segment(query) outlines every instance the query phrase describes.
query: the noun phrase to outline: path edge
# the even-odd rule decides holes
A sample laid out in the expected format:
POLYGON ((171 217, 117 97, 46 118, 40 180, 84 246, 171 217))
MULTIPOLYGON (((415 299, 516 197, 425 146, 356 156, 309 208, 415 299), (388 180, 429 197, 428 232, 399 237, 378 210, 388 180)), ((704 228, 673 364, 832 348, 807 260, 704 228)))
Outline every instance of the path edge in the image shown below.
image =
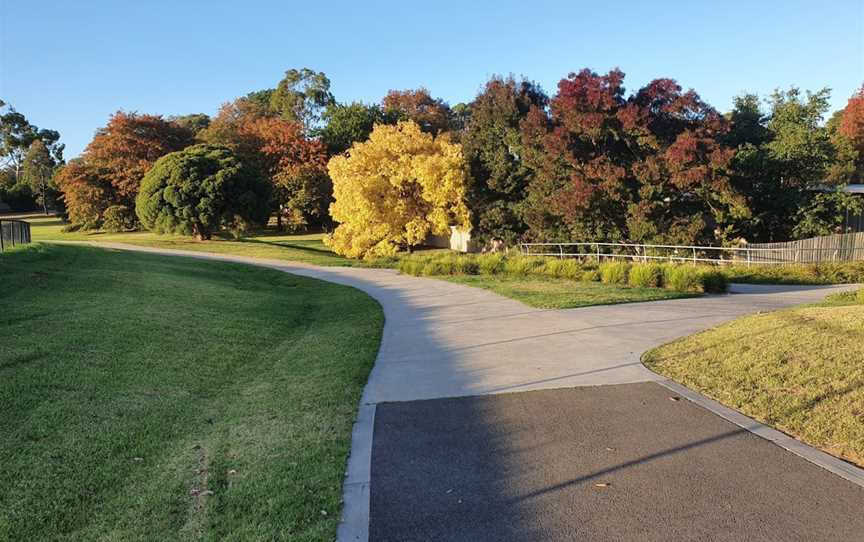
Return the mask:
POLYGON ((737 411, 684 386, 662 375, 657 375, 661 378, 655 382, 695 404, 748 431, 804 459, 809 462, 830 472, 864 489, 864 470, 852 464, 798 440, 793 437, 753 419, 737 411))

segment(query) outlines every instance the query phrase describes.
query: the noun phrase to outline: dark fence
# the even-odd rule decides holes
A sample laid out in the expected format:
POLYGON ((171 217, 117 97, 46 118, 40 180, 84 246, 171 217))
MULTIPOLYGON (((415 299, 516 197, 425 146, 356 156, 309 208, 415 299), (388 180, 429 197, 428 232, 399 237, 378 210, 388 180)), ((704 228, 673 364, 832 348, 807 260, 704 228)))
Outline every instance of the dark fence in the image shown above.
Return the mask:
POLYGON ((31 243, 30 223, 24 221, 11 219, 0 219, 0 251, 4 251, 8 248, 13 247, 17 245, 31 243))

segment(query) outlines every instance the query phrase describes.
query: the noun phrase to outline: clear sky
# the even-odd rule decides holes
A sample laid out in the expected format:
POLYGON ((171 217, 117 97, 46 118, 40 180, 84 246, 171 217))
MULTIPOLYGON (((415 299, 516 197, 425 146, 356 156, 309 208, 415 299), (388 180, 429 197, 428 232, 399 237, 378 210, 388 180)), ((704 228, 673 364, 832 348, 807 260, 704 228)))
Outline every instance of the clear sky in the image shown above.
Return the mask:
POLYGON ((617 66, 626 73, 625 86, 631 91, 657 77, 672 77, 686 88, 693 88, 720 111, 728 110, 734 95, 748 90, 765 96, 775 88, 795 85, 805 89, 833 88, 833 108, 840 108, 864 79, 864 1, 673 0, 608 2, 567 0, 379 2, 375 1, 325 1, 73 0, 0 0, 0 95, 39 126, 60 130, 69 158, 76 156, 113 111, 122 110, 169 115, 199 112, 214 114, 222 103, 254 90, 273 87, 289 67, 308 67, 327 73, 338 101, 378 101, 390 89, 424 87, 452 104, 472 99, 490 75, 514 73, 535 80, 552 94, 559 79, 584 67, 603 72, 617 66))

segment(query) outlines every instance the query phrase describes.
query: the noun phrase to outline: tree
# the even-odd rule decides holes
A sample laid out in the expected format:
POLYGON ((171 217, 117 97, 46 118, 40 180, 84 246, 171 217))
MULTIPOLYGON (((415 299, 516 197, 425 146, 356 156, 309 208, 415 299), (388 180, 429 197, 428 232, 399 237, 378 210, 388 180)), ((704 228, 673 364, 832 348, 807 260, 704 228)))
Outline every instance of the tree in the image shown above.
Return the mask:
POLYGON ((410 120, 417 124, 424 131, 434 136, 450 128, 450 107, 442 100, 433 98, 425 88, 420 88, 416 90, 406 90, 402 91, 394 90, 389 91, 382 101, 382 107, 385 114, 396 120, 410 120))
POLYGON ((6 109, 0 116, 0 167, 10 169, 13 173, 16 184, 20 181, 26 156, 33 142, 37 140, 41 141, 51 158, 57 163, 62 163, 64 145, 59 143, 60 135, 56 130, 40 129, 29 122, 24 115, 18 112, 0 99, 0 110, 6 109))
POLYGON ((331 201, 332 187, 326 171, 327 154, 322 141, 309 139, 305 136, 302 125, 279 118, 261 117, 244 121, 238 126, 236 139, 231 143, 240 157, 250 165, 254 165, 272 182, 278 210, 277 217, 280 227, 284 219, 293 230, 323 225, 329 220, 327 209, 331 201))
POLYGON ((374 128, 375 124, 382 123, 392 123, 377 105, 368 105, 358 102, 354 102, 348 105, 334 104, 326 109, 323 116, 324 126, 319 130, 318 134, 326 146, 328 152, 331 156, 345 151, 355 143, 365 141, 374 128))
MULTIPOLYGON (((275 90, 269 92, 269 104, 270 110, 287 120, 299 122, 311 133, 316 127, 321 117, 322 112, 336 101, 330 91, 330 81, 323 72, 316 72, 306 67, 300 70, 291 69, 286 72, 284 77, 278 84, 275 90)), ((264 96, 269 91, 262 91, 264 96)))
POLYGON ((833 140, 836 146, 841 147, 840 152, 844 154, 852 163, 853 170, 849 172, 852 181, 857 182, 864 180, 864 85, 849 100, 846 106, 828 127, 833 136, 833 140))
POLYGON ((83 153, 83 158, 97 168, 105 171, 107 176, 113 187, 117 200, 110 203, 122 204, 131 207, 134 202, 141 180, 156 160, 169 153, 183 149, 193 143, 193 135, 190 130, 156 115, 129 113, 118 111, 110 119, 106 126, 97 130, 96 134, 83 153))
POLYGON ((493 77, 470 105, 471 113, 461 140, 465 157, 469 170, 467 201, 472 213, 472 234, 481 242, 499 238, 509 244, 514 243, 527 229, 520 215, 520 206, 533 171, 528 166, 523 158, 525 153, 520 130, 520 125, 532 107, 544 108, 548 99, 536 84, 523 80, 518 82, 512 77, 507 78, 493 77))
POLYGON ((101 225, 103 213, 117 200, 113 186, 109 179, 109 172, 90 163, 83 158, 78 158, 71 161, 60 169, 55 180, 62 193, 69 220, 74 225, 83 229, 95 229, 101 225))
POLYGON ((624 73, 617 69, 601 76, 587 69, 559 81, 557 95, 551 100, 549 115, 535 105, 521 123, 526 161, 534 171, 522 209, 530 238, 541 239, 624 240, 639 242, 698 243, 723 242, 735 234, 735 225, 748 214, 746 202, 730 182, 727 168, 733 152, 720 142, 728 127, 726 121, 691 90, 686 92, 672 79, 656 79, 627 98, 623 85, 624 73))
POLYGON ((195 138, 210 125, 211 120, 208 115, 201 113, 195 113, 186 115, 169 117, 167 120, 177 125, 190 131, 195 138))
POLYGON ((54 189, 52 178, 57 164, 45 144, 39 138, 32 142, 24 160, 23 170, 24 176, 34 193, 38 194, 37 201, 42 206, 44 214, 48 216, 48 206, 49 198, 53 200, 54 189))
POLYGON ((330 207, 331 216, 340 224, 325 242, 338 253, 352 258, 394 255, 399 249, 410 248, 420 244, 431 234, 449 234, 450 224, 465 228, 470 226, 469 213, 464 201, 466 188, 463 156, 459 145, 450 143, 446 137, 435 137, 422 131, 415 122, 403 121, 395 125, 377 125, 367 141, 355 144, 346 155, 337 155, 330 160, 328 167, 334 186, 334 202, 330 207))
POLYGON ((136 212, 142 224, 149 229, 161 233, 171 232, 195 236, 199 240, 211 239, 212 233, 223 227, 242 230, 250 224, 263 223, 269 215, 270 186, 257 170, 242 163, 227 147, 199 144, 177 152, 171 153, 159 159, 142 180, 140 191, 136 199, 136 212))

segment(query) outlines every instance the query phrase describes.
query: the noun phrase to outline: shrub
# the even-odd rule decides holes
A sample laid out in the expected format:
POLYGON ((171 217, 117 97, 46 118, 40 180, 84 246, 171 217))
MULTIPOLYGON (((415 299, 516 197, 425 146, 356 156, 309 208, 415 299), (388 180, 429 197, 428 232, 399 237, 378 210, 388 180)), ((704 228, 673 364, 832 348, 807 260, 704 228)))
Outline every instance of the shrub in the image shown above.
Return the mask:
POLYGON ((723 293, 727 291, 728 287, 728 278, 721 270, 709 268, 701 270, 700 275, 700 281, 704 292, 711 293, 723 293))
POLYGON ((638 287, 658 287, 662 285, 663 277, 663 269, 657 264, 647 263, 649 264, 640 264, 634 265, 630 268, 628 276, 628 282, 631 286, 638 287))
POLYGON ((102 229, 112 232, 133 231, 137 226, 137 220, 133 211, 124 205, 111 205, 103 212, 103 218, 102 229))
POLYGON ((422 268, 422 275, 429 276, 438 276, 451 274, 448 266, 446 262, 439 259, 429 259, 422 268))
POLYGON ((505 259, 503 255, 499 253, 489 253, 485 254, 482 254, 477 257, 477 262, 480 274, 487 275, 492 275, 501 273, 504 267, 505 259))
POLYGON ((859 304, 864 304, 864 288, 862 288, 856 291, 856 299, 859 304))
POLYGON ((398 261, 398 269, 401 273, 416 276, 421 275, 425 264, 417 259, 415 258, 404 258, 398 261))
POLYGON ((470 255, 465 255, 456 257, 456 263, 454 271, 457 273, 469 275, 477 275, 479 272, 479 266, 475 258, 470 255))
POLYGON ((627 277, 630 266, 628 263, 619 261, 608 261, 602 263, 599 267, 599 272, 603 283, 610 284, 618 284, 622 285, 627 284, 627 277))
POLYGON ((553 259, 551 258, 546 260, 542 267, 541 272, 549 276, 560 278, 572 279, 576 280, 581 278, 583 268, 577 260, 573 259, 553 259))
POLYGON ((268 218, 271 189, 269 182, 254 169, 246 166, 226 147, 202 144, 193 146, 181 151, 168 154, 159 159, 143 178, 136 201, 136 212, 144 227, 161 233, 170 232, 193 235, 198 239, 209 239, 213 232, 223 227, 244 223, 264 223, 268 218))
POLYGON ((664 267, 664 282, 666 287, 672 290, 680 292, 698 292, 702 291, 702 284, 700 278, 700 273, 697 268, 687 265, 670 265, 664 267))
POLYGON ((524 276, 534 274, 541 272, 540 268, 545 264, 544 258, 523 256, 514 256, 505 259, 503 270, 505 274, 520 276, 524 276))
POLYGON ((749 283, 800 284, 836 284, 864 282, 864 262, 857 261, 855 262, 837 262, 814 264, 777 265, 756 265, 752 266, 734 265, 722 269, 730 281, 749 283))
POLYGON ((581 275, 581 281, 586 282, 598 282, 602 279, 599 271, 595 269, 591 269, 593 270, 588 270, 584 271, 581 275))

